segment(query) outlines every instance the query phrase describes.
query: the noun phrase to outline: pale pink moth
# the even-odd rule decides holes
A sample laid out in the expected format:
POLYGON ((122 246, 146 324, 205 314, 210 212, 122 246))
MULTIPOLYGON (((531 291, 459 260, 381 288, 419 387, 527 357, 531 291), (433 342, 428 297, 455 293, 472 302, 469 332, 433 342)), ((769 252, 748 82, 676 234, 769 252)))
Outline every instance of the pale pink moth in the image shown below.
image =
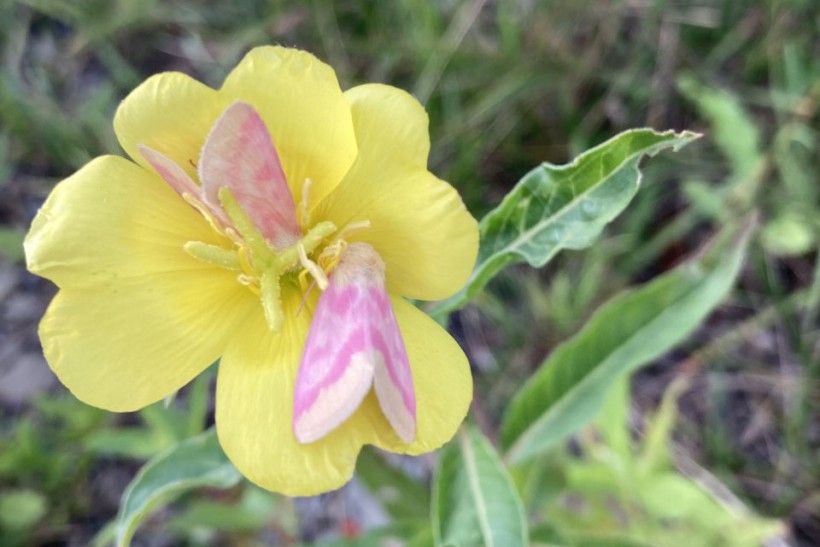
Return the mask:
POLYGON ((384 263, 372 247, 364 243, 352 243, 344 250, 339 263, 332 273, 328 288, 321 294, 313 317, 295 386, 293 427, 297 439, 305 444, 322 437, 345 421, 357 409, 372 386, 375 390, 380 407, 391 426, 404 442, 411 442, 415 437, 416 408, 412 377, 407 354, 385 286, 384 263))
POLYGON ((280 250, 298 241, 301 235, 296 219, 296 207, 275 147, 263 121, 257 112, 247 103, 235 102, 217 119, 202 149, 198 169, 205 202, 212 206, 219 206, 219 189, 223 186, 228 187, 242 208, 268 242, 280 250))
MULTIPOLYGON (((340 425, 354 413, 372 388, 389 424, 404 442, 413 442, 416 430, 416 405, 411 371, 405 346, 386 289, 384 263, 374 248, 366 243, 341 244, 338 263, 331 273, 328 285, 318 300, 306 341, 294 388, 293 432, 300 443, 310 443, 320 439, 340 425)), ((227 187, 258 231, 276 251, 299 245, 303 233, 297 222, 295 204, 273 141, 260 115, 248 103, 234 102, 215 122, 202 149, 197 167, 201 185, 196 184, 183 168, 156 150, 140 144, 140 153, 171 187, 223 229, 232 226, 220 203, 220 188, 227 187)))
POLYGON ((139 146, 140 153, 178 193, 217 219, 224 226, 231 225, 220 205, 219 188, 227 187, 258 230, 274 248, 280 249, 297 242, 301 234, 296 220, 295 205, 273 142, 261 117, 249 104, 237 101, 230 105, 215 122, 204 144, 197 167, 201 185, 196 184, 180 166, 159 152, 144 145, 139 146))

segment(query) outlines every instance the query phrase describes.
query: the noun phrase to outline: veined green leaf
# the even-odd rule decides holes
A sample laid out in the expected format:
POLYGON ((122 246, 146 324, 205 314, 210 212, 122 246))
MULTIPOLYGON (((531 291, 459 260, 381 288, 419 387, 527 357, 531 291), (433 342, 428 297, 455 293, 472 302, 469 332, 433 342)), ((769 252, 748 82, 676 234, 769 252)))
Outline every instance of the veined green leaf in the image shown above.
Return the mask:
POLYGON ((117 518, 117 546, 129 545, 132 536, 139 524, 153 508, 188 490, 203 487, 228 488, 238 483, 241 478, 240 474, 227 459, 219 445, 214 430, 209 430, 197 436, 181 442, 148 462, 140 471, 124 492, 117 518))
POLYGON ((509 475, 492 446, 479 431, 471 427, 465 427, 459 434, 457 442, 450 443, 441 453, 439 467, 433 488, 432 520, 435 545, 505 547, 523 546, 527 544, 528 533, 523 505, 509 475))
POLYGON ((509 406, 502 427, 502 444, 508 448, 509 461, 517 463, 548 449, 572 434, 592 419, 602 403, 610 386, 623 375, 644 365, 685 339, 689 334, 729 292, 739 271, 749 238, 750 228, 735 238, 736 230, 727 227, 704 256, 686 263, 643 286, 617 296, 599 309, 579 333, 556 349, 516 395, 509 406))
POLYGON ((525 175, 497 207, 485 216, 480 223, 480 249, 476 267, 464 288, 459 293, 433 306, 432 313, 438 315, 460 308, 479 292, 498 273, 509 264, 525 262, 534 267, 542 267, 562 249, 581 249, 590 245, 606 224, 613 220, 629 203, 639 188, 641 177, 639 162, 644 155, 653 155, 667 148, 678 149, 700 136, 691 132, 657 132, 651 129, 635 129, 626 131, 578 156, 573 162, 565 165, 542 164, 525 175))

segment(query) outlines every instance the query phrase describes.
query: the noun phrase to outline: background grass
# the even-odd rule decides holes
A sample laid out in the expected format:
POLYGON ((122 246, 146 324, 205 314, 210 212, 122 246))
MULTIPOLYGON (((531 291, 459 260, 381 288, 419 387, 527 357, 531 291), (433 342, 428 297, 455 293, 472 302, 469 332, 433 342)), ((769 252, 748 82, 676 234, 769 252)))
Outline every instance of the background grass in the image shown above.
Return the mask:
MULTIPOLYGON (((373 2, 162 1, 156 0, 6 0, 0 4, 0 314, 0 489, 0 540, 25 544, 87 542, 115 514, 119 495, 141 461, 210 420, 206 383, 189 391, 197 412, 157 409, 130 416, 110 416, 77 403, 53 382, 38 352, 35 327, 53 288, 25 274, 20 266, 22 234, 51 186, 96 155, 120 152, 110 122, 120 99, 150 73, 179 69, 215 87, 253 45, 276 43, 308 49, 334 66, 343 88, 372 80, 408 89, 426 105, 431 117, 432 170, 459 188, 473 214, 480 218, 530 168, 543 160, 559 163, 627 127, 647 126, 703 131, 707 137, 677 153, 648 163, 644 187, 628 210, 589 251, 563 254, 542 272, 513 268, 453 320, 453 329, 471 358, 477 381, 475 417, 486 431, 494 431, 508 397, 558 341, 576 331, 596 306, 623 288, 665 271, 695 250, 726 219, 759 210, 763 226, 733 297, 689 342, 633 380, 634 427, 640 432, 644 413, 655 408, 668 382, 681 374, 691 378, 675 431, 675 446, 712 473, 758 512, 787 520, 796 542, 820 541, 820 371, 818 234, 820 226, 818 103, 820 99, 820 10, 812 0, 693 2, 655 0, 554 2, 465 0, 373 2)), ((276 499, 242 491, 232 501, 257 507, 260 517, 220 536, 286 544, 325 530, 348 532, 346 513, 328 502, 313 510, 307 501, 285 511, 276 499)), ((189 523, 157 532, 157 538, 189 537, 197 528, 189 523)), ((191 517, 189 502, 186 511, 173 510, 162 518, 191 517)))

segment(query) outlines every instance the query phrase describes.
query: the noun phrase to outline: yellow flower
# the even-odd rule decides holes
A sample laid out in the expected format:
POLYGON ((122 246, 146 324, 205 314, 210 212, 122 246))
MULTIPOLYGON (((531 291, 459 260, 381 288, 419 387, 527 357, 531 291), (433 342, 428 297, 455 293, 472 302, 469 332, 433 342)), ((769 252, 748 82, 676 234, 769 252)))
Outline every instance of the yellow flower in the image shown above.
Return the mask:
POLYGON ((28 269, 55 282, 60 289, 41 322, 39 333, 47 360, 59 379, 83 402, 112 411, 133 411, 169 396, 219 358, 216 398, 216 432, 227 455, 243 474, 264 488, 292 495, 309 495, 339 487, 351 477, 360 447, 368 443, 398 453, 417 454, 433 450, 451 438, 467 411, 473 388, 466 358, 454 340, 440 326, 403 299, 438 300, 453 294, 466 281, 477 255, 478 228, 454 189, 427 171, 429 144, 426 112, 409 94, 387 85, 368 84, 342 92, 332 69, 306 52, 278 47, 252 49, 216 91, 180 73, 162 73, 149 78, 121 103, 113 123, 118 138, 131 160, 111 155, 97 158, 56 186, 35 219, 25 242, 28 269), (403 443, 386 420, 372 392, 346 422, 315 443, 299 444, 291 429, 294 382, 310 322, 311 304, 300 310, 306 293, 298 283, 283 283, 281 293, 284 320, 278 332, 270 331, 259 295, 237 279, 237 273, 199 260, 183 247, 190 241, 225 247, 225 236, 179 196, 137 151, 142 144, 172 159, 196 180, 196 163, 210 127, 226 108, 237 101, 248 103, 260 114, 277 148, 305 233, 323 221, 341 227, 368 220, 370 228, 348 232, 345 240, 368 242, 385 261, 387 286, 409 357, 417 403, 417 432, 413 443, 403 443), (313 181, 303 195, 305 179, 313 181))

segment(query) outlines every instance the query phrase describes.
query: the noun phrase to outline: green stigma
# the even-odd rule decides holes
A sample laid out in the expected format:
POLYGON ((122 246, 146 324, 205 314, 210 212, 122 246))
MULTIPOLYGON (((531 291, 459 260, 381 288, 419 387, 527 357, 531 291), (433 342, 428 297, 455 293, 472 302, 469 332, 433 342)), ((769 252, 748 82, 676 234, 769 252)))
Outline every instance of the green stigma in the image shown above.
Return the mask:
POLYGON ((233 225, 225 229, 225 235, 233 241, 233 249, 197 241, 188 241, 183 248, 187 253, 198 260, 228 270, 240 272, 237 279, 260 296, 265 318, 271 331, 280 332, 284 319, 281 292, 281 280, 283 276, 296 272, 300 266, 310 271, 315 271, 315 264, 307 257, 318 249, 325 239, 337 231, 336 225, 328 221, 321 222, 312 227, 297 242, 282 249, 273 248, 259 231, 227 187, 219 189, 219 199, 223 210, 233 225))

